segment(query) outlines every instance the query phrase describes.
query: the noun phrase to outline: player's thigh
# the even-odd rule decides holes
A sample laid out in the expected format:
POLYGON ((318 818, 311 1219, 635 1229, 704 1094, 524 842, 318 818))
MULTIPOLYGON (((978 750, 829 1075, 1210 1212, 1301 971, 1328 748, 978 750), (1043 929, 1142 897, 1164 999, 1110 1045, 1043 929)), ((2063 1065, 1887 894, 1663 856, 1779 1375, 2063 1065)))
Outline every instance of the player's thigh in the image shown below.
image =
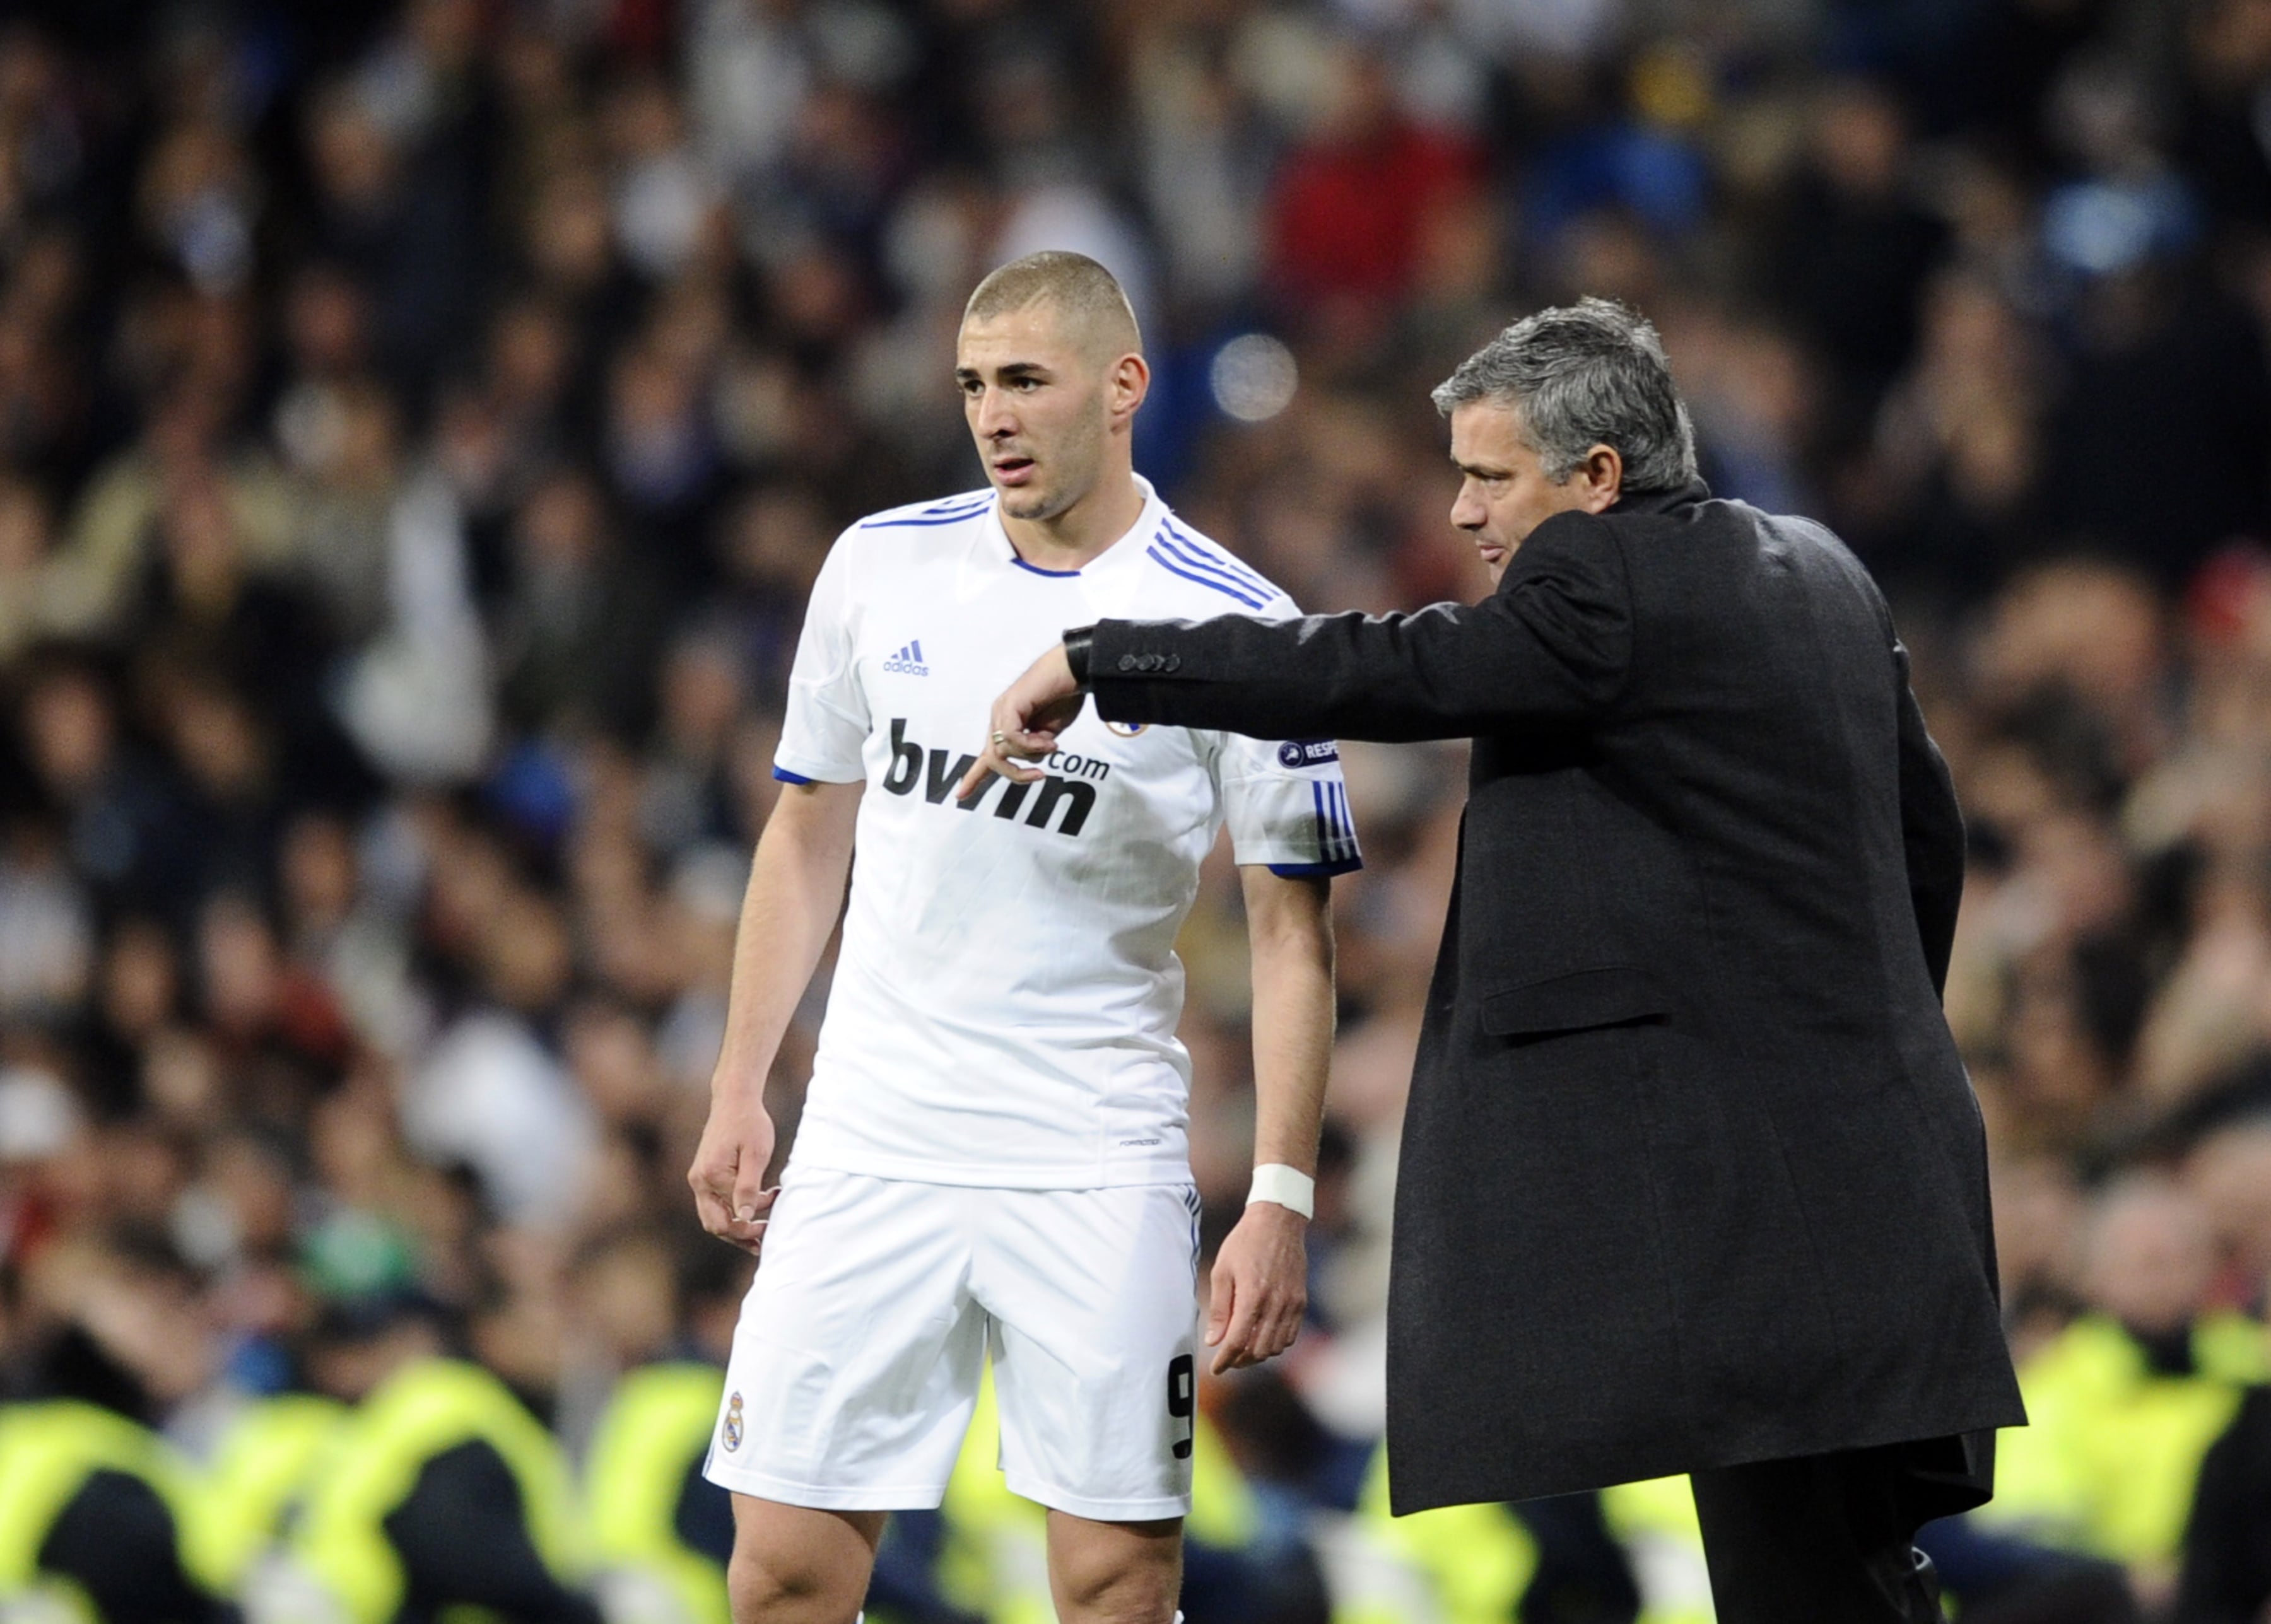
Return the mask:
POLYGON ((1163 1624, 1173 1618, 1180 1587, 1182 1524, 1180 1518, 1129 1523, 1097 1521, 1052 1509, 1047 1516, 1048 1558, 1053 1597, 1061 1619, 1068 1624, 1163 1624))
POLYGON ((974 1405, 984 1349, 984 1316, 967 1292, 972 1235, 964 1190, 818 1171, 788 1178, 769 1225, 764 1253, 740 1316, 706 1476, 739 1494, 823 1510, 866 1512, 937 1505, 974 1405))
POLYGON ((973 1292, 992 1318, 995 1379, 1001 1416, 1003 1472, 1011 1491, 1055 1509, 1100 1523, 1148 1523, 1179 1517, 1188 1512, 1195 1411, 1196 1199, 1187 1185, 1061 1191, 1003 1191, 989 1208, 973 1271, 973 1292))
POLYGON ((764 1624, 769 1615, 823 1613, 851 1619, 865 1597, 887 1514, 880 1511, 832 1511, 793 1505, 733 1494, 734 1543, 728 1578, 734 1624, 764 1624))

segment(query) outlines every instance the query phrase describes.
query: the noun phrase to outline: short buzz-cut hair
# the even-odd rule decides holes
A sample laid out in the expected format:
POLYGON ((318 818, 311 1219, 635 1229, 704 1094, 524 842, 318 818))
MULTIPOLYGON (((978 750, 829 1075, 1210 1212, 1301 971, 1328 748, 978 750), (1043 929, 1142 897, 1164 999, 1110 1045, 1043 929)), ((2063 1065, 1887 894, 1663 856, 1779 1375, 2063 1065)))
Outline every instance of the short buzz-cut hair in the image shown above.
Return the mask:
POLYGON ((1693 424, 1676 389, 1660 338, 1651 323, 1620 303, 1589 296, 1573 306, 1547 308, 1512 324, 1469 358, 1431 396, 1440 412, 1448 417, 1458 406, 1484 399, 1514 407, 1530 445, 1539 453, 1544 473, 1553 483, 1566 482, 1596 443, 1612 447, 1623 459, 1623 487, 1639 493, 1676 490, 1697 477, 1693 424))
POLYGON ((996 268, 979 282, 965 307, 964 323, 1006 315, 1046 301, 1120 354, 1142 352, 1141 332, 1125 291, 1111 271, 1093 258, 1073 251, 1051 249, 1030 254, 996 268))

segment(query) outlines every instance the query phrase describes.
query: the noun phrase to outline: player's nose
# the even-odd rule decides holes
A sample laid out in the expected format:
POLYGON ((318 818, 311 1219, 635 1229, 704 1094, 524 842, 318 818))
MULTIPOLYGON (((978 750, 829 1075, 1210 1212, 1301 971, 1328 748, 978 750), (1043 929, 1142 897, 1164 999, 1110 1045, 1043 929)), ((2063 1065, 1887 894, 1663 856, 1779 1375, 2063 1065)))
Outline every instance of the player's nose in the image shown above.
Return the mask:
POLYGON ((1016 423, 1007 397, 999 391, 988 389, 980 397, 977 414, 977 426, 981 434, 993 439, 1003 438, 1016 432, 1016 423))

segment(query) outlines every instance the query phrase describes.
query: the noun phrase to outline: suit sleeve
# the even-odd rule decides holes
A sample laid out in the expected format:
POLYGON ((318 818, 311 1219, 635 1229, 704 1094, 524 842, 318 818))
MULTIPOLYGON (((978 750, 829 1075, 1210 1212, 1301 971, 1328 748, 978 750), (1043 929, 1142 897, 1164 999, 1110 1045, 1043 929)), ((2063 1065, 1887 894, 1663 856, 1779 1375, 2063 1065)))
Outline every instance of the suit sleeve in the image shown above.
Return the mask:
POLYGON ((1232 615, 1202 622, 1100 621, 1094 629, 1089 675, 1098 712, 1108 721, 1182 725, 1276 739, 1320 737, 1397 742, 1466 737, 1530 727, 1577 727, 1605 713, 1623 689, 1633 643, 1628 587, 1619 547, 1609 527, 1595 516, 1568 513, 1545 522, 1523 546, 1493 596, 1478 605, 1439 604, 1412 614, 1321 616, 1280 621, 1232 615))
POLYGON ((1947 765, 1929 733, 1908 680, 1909 656, 1896 640, 1893 646, 1898 682, 1901 817, 1911 904, 1935 991, 1944 994, 1962 887, 1965 850, 1962 819, 1947 765))

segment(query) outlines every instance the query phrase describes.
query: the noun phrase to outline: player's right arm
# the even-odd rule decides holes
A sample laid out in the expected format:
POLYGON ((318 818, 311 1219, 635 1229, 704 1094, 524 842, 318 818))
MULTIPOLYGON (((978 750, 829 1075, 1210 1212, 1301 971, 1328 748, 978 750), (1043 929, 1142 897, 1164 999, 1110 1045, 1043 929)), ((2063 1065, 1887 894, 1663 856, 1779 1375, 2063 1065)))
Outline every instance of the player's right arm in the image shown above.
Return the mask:
POLYGON ((708 1232, 756 1255, 773 1193, 763 1190, 763 1177, 774 1149, 776 1131, 763 1101, 764 1087, 778 1047, 835 925, 846 889, 861 782, 786 783, 757 847, 738 929, 724 1041, 713 1076, 709 1117, 689 1175, 701 1222, 708 1232))
POLYGON ((760 1250, 764 1214, 773 1199, 762 1185, 774 1147, 774 1127, 763 1107, 763 1091, 778 1045, 838 917, 845 894, 858 805, 866 776, 861 754, 870 725, 856 663, 859 604, 856 527, 832 548, 811 590, 790 683, 775 771, 784 788, 758 842, 736 939, 726 1031, 713 1080, 711 1112, 689 1176, 704 1227, 754 1255, 760 1250))

